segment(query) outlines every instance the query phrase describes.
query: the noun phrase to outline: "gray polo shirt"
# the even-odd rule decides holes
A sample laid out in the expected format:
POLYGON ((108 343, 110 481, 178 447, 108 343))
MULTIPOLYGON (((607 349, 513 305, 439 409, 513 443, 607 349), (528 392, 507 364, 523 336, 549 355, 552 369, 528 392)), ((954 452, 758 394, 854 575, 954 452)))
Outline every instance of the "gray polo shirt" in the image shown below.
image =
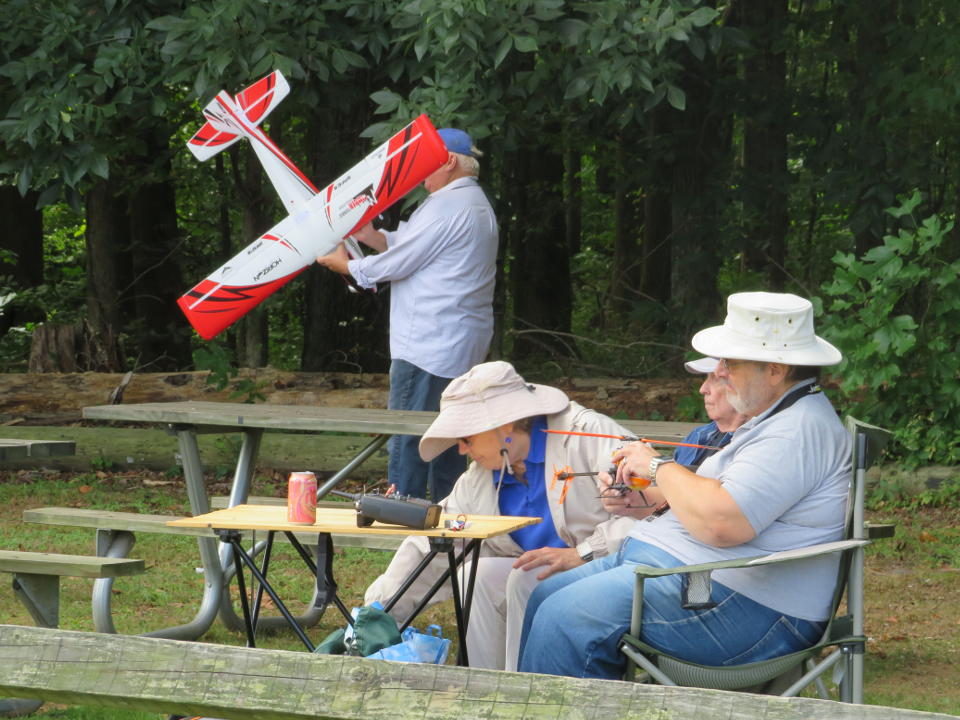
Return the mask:
MULTIPOLYGON (((851 440, 824 393, 805 396, 790 407, 767 418, 770 411, 751 419, 735 432, 731 444, 705 461, 696 472, 701 476, 719 478, 757 534, 749 543, 727 548, 714 547, 694 539, 670 511, 653 522, 638 521, 630 536, 662 548, 687 564, 754 556, 842 539, 846 504, 851 474, 851 440)), ((716 581, 778 612, 812 621, 828 619, 839 559, 835 554, 779 565, 717 571, 713 576, 716 581)))

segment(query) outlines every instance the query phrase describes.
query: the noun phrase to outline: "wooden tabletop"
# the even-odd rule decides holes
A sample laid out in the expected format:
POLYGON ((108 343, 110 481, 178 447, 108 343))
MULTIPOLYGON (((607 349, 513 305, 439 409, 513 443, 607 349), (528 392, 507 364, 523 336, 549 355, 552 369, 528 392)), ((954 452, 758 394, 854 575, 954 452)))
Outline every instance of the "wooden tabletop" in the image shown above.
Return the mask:
MULTIPOLYGON (((334 431, 367 434, 392 434, 423 435, 438 413, 433 412, 409 411, 365 408, 182 401, 181 402, 125 404, 85 407, 82 412, 85 419, 215 427, 239 430, 247 427, 279 430, 334 431)), ((683 439, 698 424, 663 421, 629 420, 616 420, 627 429, 640 436, 675 441, 683 439)))
POLYGON ((85 419, 192 425, 237 429, 254 428, 285 430, 330 431, 377 434, 399 434, 422 435, 436 416, 435 412, 340 407, 181 401, 181 402, 126 404, 85 407, 82 412, 85 419))
POLYGON ((317 508, 317 521, 313 526, 286 522, 287 510, 286 506, 264 505, 240 505, 229 508, 215 511, 197 516, 169 521, 167 525, 175 527, 196 527, 218 529, 273 531, 368 534, 373 535, 412 535, 475 539, 483 539, 511 532, 520 528, 541 522, 539 517, 467 515, 467 527, 460 531, 453 531, 443 527, 445 520, 454 520, 458 516, 443 514, 438 528, 426 530, 384 524, 377 522, 368 527, 357 527, 356 512, 352 508, 317 508))

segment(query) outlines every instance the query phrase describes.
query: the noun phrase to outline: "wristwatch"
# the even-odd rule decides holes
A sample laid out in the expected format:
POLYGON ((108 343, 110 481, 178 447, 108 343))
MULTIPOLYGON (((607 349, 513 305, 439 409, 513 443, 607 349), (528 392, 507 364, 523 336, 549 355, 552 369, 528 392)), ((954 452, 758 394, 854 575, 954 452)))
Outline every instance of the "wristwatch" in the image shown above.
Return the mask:
POLYGON ((588 541, 583 541, 576 546, 576 550, 581 559, 585 562, 591 562, 594 558, 594 552, 588 541))
POLYGON ((650 459, 648 471, 648 476, 652 483, 656 484, 656 475, 659 467, 664 464, 676 462, 671 458, 667 458, 656 456, 650 459))

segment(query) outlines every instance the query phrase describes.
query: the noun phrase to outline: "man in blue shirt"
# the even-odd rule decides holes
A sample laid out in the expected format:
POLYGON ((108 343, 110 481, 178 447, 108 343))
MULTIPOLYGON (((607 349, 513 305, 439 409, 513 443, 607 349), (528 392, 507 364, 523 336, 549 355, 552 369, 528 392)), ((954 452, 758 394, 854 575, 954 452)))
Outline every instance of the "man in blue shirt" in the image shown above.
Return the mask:
MULTIPOLYGON (((449 152, 448 161, 423 181, 430 194, 410 217, 393 231, 375 230, 371 223, 353 234, 356 239, 377 250, 378 254, 350 260, 342 245, 331 254, 317 258, 318 263, 339 273, 350 274, 361 288, 374 288, 381 282, 390 282, 390 345, 391 355, 389 409, 438 411, 440 397, 449 382, 486 358, 493 332, 493 301, 499 228, 492 208, 477 180, 480 153, 466 132, 448 127, 438 131, 449 152)), ((466 464, 454 447, 427 464, 419 456, 417 436, 397 435, 390 438, 388 476, 401 494, 427 498, 427 488, 434 502, 447 496, 466 464)))

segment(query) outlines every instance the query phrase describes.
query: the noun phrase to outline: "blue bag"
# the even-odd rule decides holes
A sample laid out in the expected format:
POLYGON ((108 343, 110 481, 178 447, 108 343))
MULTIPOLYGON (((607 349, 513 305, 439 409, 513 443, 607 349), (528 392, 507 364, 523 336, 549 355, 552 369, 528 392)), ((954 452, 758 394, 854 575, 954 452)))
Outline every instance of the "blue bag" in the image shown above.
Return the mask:
POLYGON ((435 664, 444 664, 447 659, 451 640, 443 638, 440 626, 436 625, 429 625, 424 633, 418 632, 414 627, 407 627, 402 634, 402 642, 384 648, 366 657, 401 662, 409 662, 435 664))

